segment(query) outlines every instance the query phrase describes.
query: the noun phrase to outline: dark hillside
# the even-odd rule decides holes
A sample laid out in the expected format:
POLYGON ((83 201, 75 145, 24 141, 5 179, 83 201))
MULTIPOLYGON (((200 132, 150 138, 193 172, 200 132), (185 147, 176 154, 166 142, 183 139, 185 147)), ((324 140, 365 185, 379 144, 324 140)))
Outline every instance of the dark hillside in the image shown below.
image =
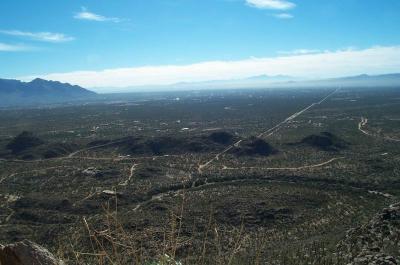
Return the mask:
POLYGON ((233 148, 231 152, 238 156, 267 156, 272 155, 277 153, 277 150, 268 143, 262 139, 254 137, 247 139, 242 142, 239 147, 237 147, 233 148))
POLYGON ((302 144, 306 144, 326 151, 338 151, 345 148, 349 144, 335 135, 329 132, 321 132, 320 134, 316 135, 310 135, 302 139, 300 143, 302 144))
POLYGON ((12 151, 12 153, 17 154, 28 149, 41 145, 44 143, 43 141, 30 132, 24 131, 13 139, 11 140, 7 146, 7 150, 8 149, 12 151))
POLYGON ((39 104, 47 104, 69 102, 78 100, 82 100, 95 97, 96 93, 85 89, 79 86, 53 81, 49 81, 37 78, 30 82, 23 82, 16 80, 0 79, 0 98, 2 99, 0 102, 0 107, 32 105, 39 104))

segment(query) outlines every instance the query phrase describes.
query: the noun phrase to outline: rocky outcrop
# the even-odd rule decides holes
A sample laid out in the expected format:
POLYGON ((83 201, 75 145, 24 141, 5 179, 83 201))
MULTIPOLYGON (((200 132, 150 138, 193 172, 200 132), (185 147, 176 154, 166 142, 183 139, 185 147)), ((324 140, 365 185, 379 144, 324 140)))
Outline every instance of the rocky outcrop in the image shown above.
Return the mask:
POLYGON ((351 229, 346 235, 345 239, 338 245, 339 255, 344 257, 348 260, 353 261, 349 264, 355 265, 380 264, 395 265, 400 264, 400 203, 397 203, 390 206, 374 217, 371 221, 364 225, 355 229, 351 229))
POLYGON ((0 265, 64 265, 64 263, 55 257, 46 249, 28 240, 25 240, 17 243, 4 246, 0 246, 0 265))
POLYGON ((380 253, 376 254, 372 253, 365 253, 354 259, 352 263, 348 264, 349 265, 397 265, 398 261, 395 257, 388 255, 380 253))

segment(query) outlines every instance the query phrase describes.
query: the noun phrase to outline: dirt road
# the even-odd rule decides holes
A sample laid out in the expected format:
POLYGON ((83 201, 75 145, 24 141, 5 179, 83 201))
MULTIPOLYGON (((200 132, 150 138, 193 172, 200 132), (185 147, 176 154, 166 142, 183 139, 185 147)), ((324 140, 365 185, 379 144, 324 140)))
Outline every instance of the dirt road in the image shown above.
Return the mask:
MULTIPOLYGON (((333 95, 341 89, 339 88, 337 89, 326 96, 319 101, 313 103, 301 110, 293 114, 284 120, 273 127, 264 132, 260 133, 257 137, 259 138, 272 136, 276 131, 278 131, 281 126, 295 119, 299 116, 313 107, 321 104, 324 102, 333 95)), ((244 140, 240 140, 235 143, 214 156, 214 157, 203 164, 199 164, 198 169, 198 173, 202 173, 204 168, 206 168, 215 161, 218 160, 220 156, 226 153, 230 150, 235 147, 239 147, 241 142, 244 140)))

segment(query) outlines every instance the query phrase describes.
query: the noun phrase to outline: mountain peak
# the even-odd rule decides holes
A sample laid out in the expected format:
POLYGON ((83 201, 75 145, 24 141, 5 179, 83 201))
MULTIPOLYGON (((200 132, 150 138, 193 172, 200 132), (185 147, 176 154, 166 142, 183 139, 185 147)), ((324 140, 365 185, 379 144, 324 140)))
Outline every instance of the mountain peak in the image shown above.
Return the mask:
POLYGON ((96 95, 96 93, 85 89, 79 86, 74 86, 67 83, 63 83, 56 81, 50 81, 40 78, 36 78, 29 82, 22 82, 17 80, 9 81, 11 80, 0 79, 0 98, 5 99, 1 104, 14 105, 27 105, 48 104, 68 102, 90 98, 96 95))
POLYGON ((33 79, 30 83, 45 82, 51 82, 44 79, 40 78, 37 78, 33 79))

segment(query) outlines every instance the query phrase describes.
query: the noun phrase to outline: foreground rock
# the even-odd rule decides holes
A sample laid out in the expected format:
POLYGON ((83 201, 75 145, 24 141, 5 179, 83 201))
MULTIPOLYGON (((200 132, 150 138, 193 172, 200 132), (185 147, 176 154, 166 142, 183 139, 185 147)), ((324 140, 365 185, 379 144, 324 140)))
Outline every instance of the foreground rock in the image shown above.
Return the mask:
POLYGON ((23 241, 5 246, 0 246, 0 265, 63 265, 64 263, 56 258, 46 249, 28 240, 23 241))
POLYGON ((386 208, 372 219, 369 223, 355 229, 351 229, 347 234, 345 239, 339 244, 339 254, 349 260, 351 260, 353 265, 381 264, 394 265, 400 264, 400 203, 397 203, 386 208))

